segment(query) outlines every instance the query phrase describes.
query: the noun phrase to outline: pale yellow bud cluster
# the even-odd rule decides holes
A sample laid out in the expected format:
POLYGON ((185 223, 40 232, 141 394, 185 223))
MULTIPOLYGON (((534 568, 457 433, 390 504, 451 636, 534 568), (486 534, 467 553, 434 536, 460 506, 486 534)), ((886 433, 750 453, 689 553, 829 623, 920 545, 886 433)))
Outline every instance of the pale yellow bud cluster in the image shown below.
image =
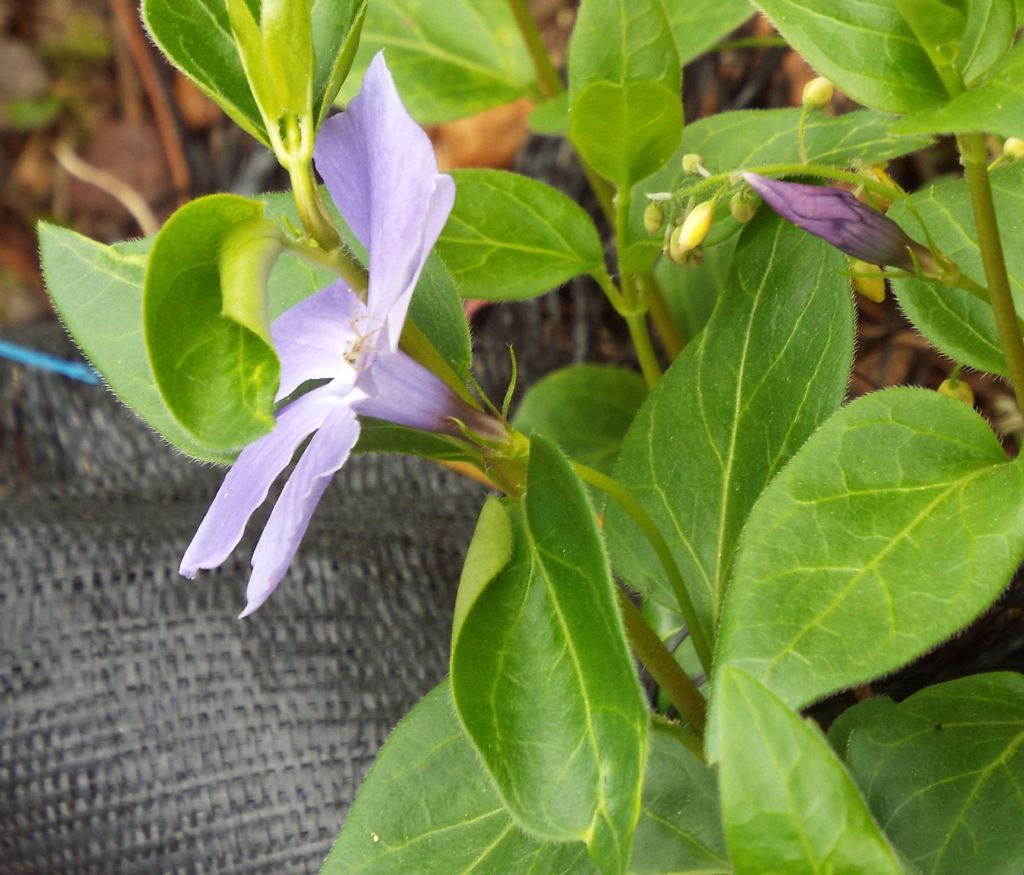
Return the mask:
POLYGON ((687 153, 682 157, 681 166, 684 173, 688 175, 700 175, 703 165, 703 159, 699 154, 693 153, 687 153))
POLYGON ((687 256, 701 244, 707 236, 713 221, 715 209, 715 201, 705 201, 693 208, 687 216, 682 224, 673 230, 669 239, 668 254, 671 259, 679 264, 687 260, 687 256))
POLYGON ((1014 137, 1010 137, 1003 143, 1003 153, 1014 160, 1019 160, 1024 159, 1024 139, 1014 137))
POLYGON ((954 374, 944 381, 940 385, 937 389, 938 393, 973 406, 975 400, 973 391, 969 385, 954 374))

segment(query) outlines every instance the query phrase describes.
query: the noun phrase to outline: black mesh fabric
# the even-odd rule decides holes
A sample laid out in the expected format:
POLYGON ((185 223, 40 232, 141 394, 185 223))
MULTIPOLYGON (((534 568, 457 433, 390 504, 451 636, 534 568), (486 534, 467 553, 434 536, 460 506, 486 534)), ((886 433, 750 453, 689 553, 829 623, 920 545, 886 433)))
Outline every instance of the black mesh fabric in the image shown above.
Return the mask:
MULTIPOLYGON (((354 457, 329 488, 287 577, 266 605, 246 621, 238 621, 251 552, 270 502, 222 569, 191 582, 177 576, 178 563, 224 473, 192 462, 163 443, 105 390, 0 361, 0 871, 13 875, 165 873, 297 873, 317 871, 377 750, 397 721, 446 671, 451 615, 461 563, 484 492, 480 486, 421 460, 399 457, 354 457)), ((503 389, 507 339, 516 338, 527 378, 586 354, 580 334, 558 320, 566 299, 553 298, 484 315, 484 359, 493 389, 503 389)), ((67 356, 75 354, 58 325, 50 324, 13 338, 67 356)))

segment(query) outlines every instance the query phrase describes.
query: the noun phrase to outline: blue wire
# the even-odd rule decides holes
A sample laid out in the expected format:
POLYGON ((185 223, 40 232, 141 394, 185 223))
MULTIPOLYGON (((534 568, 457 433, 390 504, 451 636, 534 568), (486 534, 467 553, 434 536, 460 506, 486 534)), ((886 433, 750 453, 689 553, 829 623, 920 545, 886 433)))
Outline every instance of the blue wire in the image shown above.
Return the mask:
POLYGON ((57 373, 69 378, 92 384, 99 383, 99 375, 92 367, 85 363, 69 361, 16 344, 0 340, 0 356, 25 365, 57 373))

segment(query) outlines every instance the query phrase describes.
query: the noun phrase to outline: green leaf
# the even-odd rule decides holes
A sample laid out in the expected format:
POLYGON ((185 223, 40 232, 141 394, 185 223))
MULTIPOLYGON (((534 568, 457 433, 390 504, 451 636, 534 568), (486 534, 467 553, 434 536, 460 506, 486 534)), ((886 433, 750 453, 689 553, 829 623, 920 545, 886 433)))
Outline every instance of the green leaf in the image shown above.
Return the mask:
POLYGON ((718 690, 721 733, 719 744, 721 801, 726 840, 737 873, 845 873, 900 874, 902 870, 896 856, 873 819, 852 780, 816 726, 789 710, 784 703, 755 679, 732 667, 722 672, 718 690))
MULTIPOLYGON (((701 155, 707 168, 714 173, 727 173, 741 168, 755 170, 766 165, 802 163, 797 134, 801 110, 797 109, 770 110, 749 110, 721 113, 688 125, 676 152, 658 171, 638 185, 631 201, 631 239, 642 240, 647 244, 651 260, 660 249, 661 239, 652 240, 643 230, 643 212, 648 202, 645 193, 683 191, 700 182, 701 178, 683 175, 680 159, 689 152, 701 155)), ((923 148, 932 142, 930 137, 922 135, 896 135, 891 132, 892 119, 869 111, 857 111, 834 117, 815 113, 807 120, 805 136, 809 162, 844 167, 856 162, 880 163, 923 148)), ((725 221, 734 231, 737 225, 730 215, 725 221)), ((719 234, 729 236, 724 229, 719 234)))
MULTIPOLYGON (((630 429, 616 467, 616 479, 640 501, 666 537, 710 640, 719 604, 732 565, 737 539, 758 494, 801 444, 841 403, 847 382, 853 347, 853 307, 842 258, 835 250, 763 210, 744 230, 737 244, 730 277, 706 328, 681 354, 649 396, 630 429)), ((671 587, 645 540, 624 512, 610 505, 605 527, 616 571, 636 589, 670 607, 676 606, 671 587)))
POLYGON ((895 5, 916 36, 951 93, 959 93, 965 82, 970 85, 992 67, 1011 45, 1015 32, 1015 13, 1013 0, 895 0, 895 5))
POLYGON ((850 97, 866 106, 885 112, 904 113, 944 103, 948 94, 928 55, 891 0, 852 3, 847 0, 757 0, 757 4, 769 17, 786 40, 820 73, 826 76, 850 97))
POLYGON ((175 212, 155 237, 146 272, 143 295, 143 331, 156 384, 166 404, 178 421, 203 444, 216 450, 238 449, 274 427, 274 401, 281 367, 269 338, 264 287, 249 290, 260 302, 250 307, 236 302, 233 313, 263 310, 262 333, 230 316, 222 294, 220 270, 221 246, 236 226, 263 217, 263 204, 233 195, 219 194, 196 199, 175 212))
POLYGON ((569 103, 567 91, 563 91, 554 97, 538 104, 529 112, 528 121, 531 131, 541 134, 567 136, 569 129, 569 103))
POLYGON ((146 255, 125 252, 125 246, 109 247, 64 228, 41 223, 38 230, 47 288, 65 327, 117 397, 174 446, 197 458, 214 462, 230 462, 231 454, 209 449, 198 442, 175 420, 157 391, 142 335, 142 288, 146 265, 146 255))
POLYGON ((313 85, 314 105, 318 122, 325 117, 331 108, 334 100, 350 71, 360 40, 362 27, 367 13, 368 0, 312 0, 312 33, 315 64, 313 85))
MULTIPOLYGON (((225 0, 142 0, 142 17, 154 41, 171 63, 191 78, 201 90, 215 100, 236 123, 265 145, 270 146, 262 118, 250 89, 232 33, 225 0)), ((347 41, 359 19, 365 0, 312 0, 313 64, 313 105, 322 117, 340 83, 339 59, 343 57, 347 41)), ((252 0, 249 7, 258 23, 260 14, 260 0, 252 0)))
MULTIPOLYGON (((977 369, 1005 375, 1007 368, 999 341, 994 315, 989 304, 960 289, 939 287, 913 279, 897 279, 892 282, 901 308, 927 339, 956 360, 977 369)), ((922 238, 921 221, 940 250, 958 264, 965 275, 984 285, 985 277, 967 184, 963 179, 949 178, 931 185, 892 207, 888 214, 913 237, 922 238)), ((1016 164, 995 170, 990 177, 1011 286, 1018 312, 1024 312, 1024 208, 1024 164, 1016 164)))
POLYGON ((484 0, 374 0, 369 5, 353 70, 359 74, 350 76, 337 99, 344 105, 357 93, 362 73, 376 53, 384 48, 388 64, 408 111, 422 124, 433 124, 459 118, 524 97, 539 97, 535 71, 508 4, 484 0))
POLYGON ((463 297, 493 300, 519 300, 542 294, 572 278, 604 267, 602 245, 592 221, 582 208, 559 191, 543 183, 518 174, 494 170, 476 169, 453 171, 457 192, 454 206, 437 245, 437 252, 451 273, 463 297))
POLYGON ((270 145, 261 116, 249 87, 232 34, 225 0, 142 0, 142 14, 144 22, 154 41, 171 63, 193 80, 202 91, 215 100, 237 124, 265 145, 270 145))
POLYGON ((662 0, 584 0, 579 13, 570 48, 570 137, 584 159, 600 174, 626 188, 656 170, 676 148, 682 129, 681 66, 662 0))
POLYGON ((614 598, 613 585, 594 516, 581 485, 564 456, 544 437, 532 439, 525 501, 494 505, 482 517, 476 536, 490 546, 507 538, 512 546, 506 564, 470 562, 460 586, 458 623, 453 634, 452 689, 459 716, 516 822, 532 834, 557 841, 583 840, 603 874, 625 871, 639 814, 648 718, 614 598))
POLYGON ((682 66, 696 58, 755 14, 750 0, 688 0, 681 2, 666 2, 666 9, 682 66))
POLYGON ((593 872, 583 845, 539 841, 524 834, 507 813, 456 718, 447 680, 429 693, 404 718, 382 748, 322 868, 321 875, 391 875, 404 872, 431 875, 530 872, 588 875, 593 872))
POLYGON ((637 828, 633 854, 629 869, 630 875, 727 875, 733 871, 727 856, 719 811, 718 789, 714 770, 698 759, 674 737, 673 729, 660 722, 653 722, 650 735, 650 751, 644 783, 641 817, 637 828))
POLYGON ((954 99, 948 105, 926 112, 917 112, 894 125, 894 130, 905 133, 955 133, 984 132, 1019 137, 1024 136, 1024 43, 1020 43, 1009 52, 987 79, 954 99))
MULTIPOLYGON (((646 385, 638 373, 620 368, 580 363, 548 374, 528 390, 511 422, 523 434, 539 433, 555 441, 570 458, 610 475, 628 428, 647 393, 646 385)), ((588 490, 596 506, 603 506, 604 496, 596 490, 588 490)))
POLYGON ((704 261, 700 266, 680 265, 667 258, 660 258, 655 267, 654 276, 684 340, 688 342, 697 336, 707 323, 719 298, 723 293, 730 272, 738 234, 720 244, 704 249, 704 261))
POLYGON ((1024 777, 1024 677, 1014 673, 994 673, 968 677, 927 688, 899 704, 872 708, 864 718, 857 716, 872 700, 852 708, 854 725, 846 744, 846 759, 854 777, 863 789, 869 805, 896 847, 926 875, 958 875, 976 873, 1012 875, 1024 867, 1024 777))
POLYGON ((924 389, 895 388, 862 397, 841 411, 816 432, 762 495, 750 516, 723 610, 716 662, 718 669, 733 665, 761 680, 791 706, 800 706, 889 672, 948 638, 988 607, 1006 585, 1024 554, 1024 517, 1019 498, 1024 487, 1022 465, 1010 462, 986 422, 964 403, 924 389))

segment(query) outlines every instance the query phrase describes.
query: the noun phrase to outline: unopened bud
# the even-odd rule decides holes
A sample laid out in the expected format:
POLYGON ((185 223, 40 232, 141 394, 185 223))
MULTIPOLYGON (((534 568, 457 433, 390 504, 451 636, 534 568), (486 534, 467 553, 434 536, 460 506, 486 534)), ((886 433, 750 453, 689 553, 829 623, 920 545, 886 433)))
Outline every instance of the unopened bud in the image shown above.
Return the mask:
POLYGON ((652 236, 658 233, 664 221, 664 213, 660 205, 656 202, 652 202, 646 207, 643 217, 644 227, 647 233, 652 236))
POLYGON ((756 202, 749 191, 742 190, 735 193, 730 200, 729 205, 730 211, 734 219, 741 224, 745 224, 752 219, 756 211, 756 202))
POLYGON ((854 290, 859 294, 868 299, 877 303, 884 302, 886 295, 886 287, 884 278, 876 275, 870 276, 860 274, 881 274, 881 267, 857 259, 851 266, 853 271, 852 282, 854 290))
POLYGON ((1010 137, 1003 143, 1003 152, 1011 158, 1015 160, 1019 160, 1024 159, 1024 139, 1014 137, 1010 137))
POLYGON ((695 207, 687 216, 683 224, 674 231, 670 240, 670 255, 676 262, 681 262, 683 255, 699 246, 705 239, 710 229, 714 217, 715 201, 705 201, 695 207))
POLYGON ((693 153, 687 153, 682 158, 681 164, 683 172, 689 175, 698 175, 703 165, 703 159, 699 154, 693 153))
POLYGON ((940 394, 963 402, 972 407, 974 403, 974 394, 970 386, 964 381, 954 376, 951 376, 940 384, 937 390, 940 394))
POLYGON ((817 77, 805 85, 802 94, 802 102, 804 106, 813 109, 819 109, 825 107, 833 100, 834 88, 831 82, 826 77, 817 77))

